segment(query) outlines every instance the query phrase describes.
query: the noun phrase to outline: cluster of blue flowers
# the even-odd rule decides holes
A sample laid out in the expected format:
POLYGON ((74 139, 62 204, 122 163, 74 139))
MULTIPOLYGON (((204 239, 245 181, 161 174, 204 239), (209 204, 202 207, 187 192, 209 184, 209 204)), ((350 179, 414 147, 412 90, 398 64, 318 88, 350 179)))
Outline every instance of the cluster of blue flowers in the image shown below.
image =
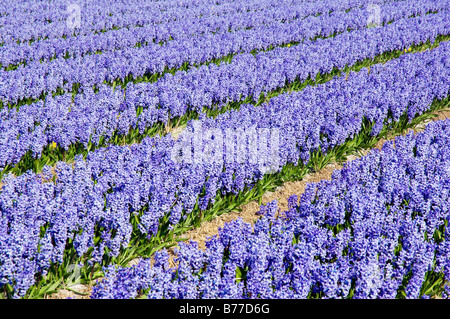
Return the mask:
MULTIPOLYGON (((107 85, 100 86, 99 93, 95 93, 91 87, 84 87, 83 93, 77 95, 73 104, 70 94, 54 97, 50 95, 45 100, 22 106, 18 110, 5 108, 0 111, 0 168, 17 163, 28 151, 32 151, 34 157, 39 157, 45 147, 53 142, 67 150, 73 144, 79 142, 86 146, 90 142, 96 145, 102 136, 107 140, 116 132, 126 134, 132 128, 138 128, 140 133, 159 122, 167 123, 168 119, 184 115, 189 110, 201 111, 205 107, 211 108, 223 106, 226 102, 238 101, 250 96, 257 100, 261 92, 267 93, 297 79, 305 80, 309 77, 314 78, 319 72, 323 74, 329 72, 334 68, 342 69, 345 65, 352 65, 361 60, 381 53, 410 47, 411 45, 434 40, 439 34, 449 34, 449 17, 447 10, 435 14, 400 20, 381 28, 364 29, 340 34, 333 38, 308 41, 293 47, 278 48, 269 52, 262 52, 254 56, 250 54, 240 54, 229 64, 203 66, 186 72, 180 71, 174 75, 168 74, 155 83, 128 84, 126 90, 113 89, 107 85), (138 108, 142 108, 142 112, 138 115, 138 108)), ((25 89, 39 91, 39 85, 27 85, 25 89)), ((85 72, 93 79, 101 73, 85 72)), ((13 87, 6 95, 11 96, 18 92, 13 87)), ((60 79, 55 76, 50 79, 55 86, 60 79)), ((408 16, 412 11, 405 10, 402 14, 408 16)), ((112 70, 118 71, 124 68, 116 66, 112 70)), ((136 65, 136 70, 140 69, 143 65, 136 65)), ((139 60, 135 55, 133 61, 139 60)), ((75 81, 77 75, 72 75, 75 81)))
POLYGON ((150 259, 143 259, 133 267, 108 267, 105 278, 94 287, 91 298, 133 298, 141 295, 150 298, 306 298, 310 297, 331 298, 395 298, 402 290, 406 298, 419 298, 427 273, 444 274, 446 281, 450 280, 450 230, 448 226, 450 207, 450 120, 431 123, 423 133, 398 137, 363 158, 347 163, 344 168, 333 173, 332 180, 309 184, 298 202, 297 194, 289 197, 289 210, 282 213, 280 218, 274 218, 277 208, 276 201, 261 207, 261 217, 252 227, 239 219, 225 225, 218 234, 207 241, 205 251, 200 250, 195 242, 181 244, 176 254, 176 268, 169 267, 166 250, 155 253, 153 266, 150 259))
MULTIPOLYGON (((296 19, 304 18, 311 14, 326 13, 337 10, 346 10, 361 3, 350 3, 346 6, 342 7, 342 1, 326 1, 330 6, 326 9, 323 2, 315 3, 306 3, 302 1, 260 1, 252 2, 246 1, 218 5, 214 4, 206 4, 200 8, 185 9, 181 11, 184 15, 180 17, 176 13, 173 17, 166 12, 162 17, 172 17, 172 21, 153 21, 136 28, 124 28, 116 29, 103 33, 89 33, 66 38, 52 38, 31 43, 19 43, 14 42, 5 44, 0 52, 0 63, 4 66, 35 60, 47 60, 54 57, 73 56, 81 56, 87 53, 114 51, 134 46, 139 43, 155 46, 162 41, 176 40, 180 41, 192 37, 199 39, 203 35, 211 33, 217 35, 236 31, 241 29, 258 28, 282 22, 290 22, 296 19)), ((147 12, 151 18, 160 16, 147 12)), ((166 6, 166 1, 157 4, 166 6)))
POLYGON ((77 6, 77 12, 72 11, 75 6, 63 1, 53 1, 49 3, 32 3, 25 1, 6 0, 2 2, 2 15, 1 20, 3 28, 0 39, 3 43, 10 44, 18 41, 22 42, 32 40, 79 36, 114 28, 132 28, 149 24, 159 24, 177 20, 192 21, 198 17, 219 14, 226 14, 238 11, 244 12, 248 10, 260 10, 271 4, 269 1, 245 1, 247 2, 228 0, 190 0, 189 2, 176 0, 162 1, 140 1, 134 0, 128 1, 88 0, 72 4, 77 6), (83 22, 78 25, 75 31, 66 24, 74 13, 80 14, 83 22))
MULTIPOLYGON (((78 84, 85 88, 101 84, 105 81, 111 82, 118 78, 124 80, 131 74, 134 78, 148 74, 162 73, 165 68, 178 68, 185 62, 194 63, 201 63, 211 58, 218 57, 231 53, 259 49, 264 39, 279 39, 263 46, 267 47, 273 44, 304 40, 311 32, 303 32, 297 27, 303 23, 300 19, 294 25, 280 23, 267 30, 252 30, 233 36, 226 33, 209 39, 201 37, 190 41, 185 40, 174 42, 162 47, 158 44, 90 55, 68 59, 61 57, 47 63, 42 63, 38 60, 32 61, 12 71, 0 70, 0 99, 5 103, 14 103, 25 98, 38 99, 44 92, 55 92, 59 87, 66 92, 72 91, 73 85, 78 84), (203 43, 199 46, 199 41, 203 43)), ((186 75, 187 79, 179 83, 173 83, 173 78, 170 73, 159 85, 158 89, 166 91, 166 81, 171 82, 171 89, 176 86, 181 86, 179 95, 191 96, 186 91, 192 92, 192 85, 195 85, 195 95, 206 96, 205 88, 201 84, 213 78, 226 79, 225 83, 219 83, 223 93, 231 99, 252 94, 257 98, 262 93, 284 84, 286 80, 292 81, 289 75, 285 74, 272 82, 258 81, 260 88, 253 88, 251 92, 241 87, 235 78, 243 76, 242 70, 236 70, 236 66, 244 62, 253 68, 262 64, 269 58, 274 65, 278 59, 286 61, 286 57, 278 49, 266 55, 262 54, 255 57, 249 53, 240 55, 241 60, 215 70, 217 65, 196 69, 186 75), (228 94, 230 77, 236 88, 228 94), (203 79, 198 79, 200 72, 203 79)), ((410 37, 420 29, 420 37, 426 41, 430 39, 430 32, 432 32, 431 41, 438 34, 447 34, 448 24, 447 1, 417 1, 420 10, 409 3, 398 2, 387 8, 392 10, 390 16, 401 19, 395 24, 383 29, 384 33, 393 33, 410 29, 412 33, 406 35, 410 37), (408 21, 408 17, 417 11, 427 11, 441 9, 440 14, 434 17, 425 16, 408 21), (430 31, 430 25, 436 27, 430 31)), ((368 45, 368 36, 378 40, 377 30, 366 30, 367 22, 369 14, 367 10, 360 10, 351 20, 343 19, 342 15, 333 15, 328 19, 317 18, 314 23, 319 25, 313 31, 317 34, 327 35, 341 29, 345 30, 349 27, 363 27, 367 34, 357 32, 352 37, 365 37, 365 47, 370 47, 371 51, 375 51, 374 45, 368 45), (344 23, 343 28, 329 26, 344 23), (359 21, 354 24, 353 19, 359 21)), ((294 48, 295 53, 286 53, 295 61, 299 52, 308 52, 314 57, 309 46, 315 47, 314 41, 310 40, 294 48)), ((332 40, 334 45, 342 45, 341 41, 345 41, 344 45, 351 41, 343 36, 332 40)), ((282 75, 285 71, 281 65, 269 73, 282 75)), ((264 73, 269 70, 256 70, 250 74, 264 73)), ((316 72, 323 71, 310 62, 309 67, 316 67, 316 72)), ((331 70, 334 64, 330 63, 325 68, 331 70)), ((212 97, 219 93, 209 92, 212 97)), ((402 44, 409 41, 402 39, 402 44)), ((177 77, 183 77, 180 72, 177 77)), ((245 79, 250 82, 255 79, 245 79)), ((361 58, 368 58, 367 54, 361 58)))
MULTIPOLYGON (((168 215, 173 226, 191 212, 197 203, 202 211, 215 202, 216 194, 237 193, 252 185, 262 177, 259 167, 249 162, 220 164, 211 162, 193 163, 176 162, 172 160, 172 149, 177 146, 170 134, 164 137, 145 138, 140 145, 106 147, 89 153, 86 159, 76 158, 73 166, 61 161, 56 166, 57 181, 43 183, 42 179, 49 180, 52 176, 50 167, 45 167, 43 176, 27 173, 17 177, 6 175, 0 194, 0 283, 12 285, 17 296, 23 296, 35 280, 35 274, 45 274, 51 262, 62 263, 66 245, 70 240, 80 257, 91 248, 93 262, 101 262, 104 255, 117 256, 122 248, 128 247, 133 230, 132 221, 138 220, 136 231, 149 238, 156 234, 161 218, 168 215), (100 241, 94 239, 100 231, 100 241)), ((404 55, 383 65, 372 66, 369 74, 367 69, 349 74, 348 79, 337 77, 328 83, 272 98, 269 102, 258 107, 243 105, 241 109, 224 114, 215 119, 200 118, 200 123, 206 129, 233 130, 244 127, 276 129, 280 131, 279 170, 288 163, 309 162, 309 153, 320 148, 326 153, 329 148, 340 144, 360 131, 364 117, 377 122, 374 128, 375 135, 391 113, 396 120, 406 110, 411 117, 428 109, 434 99, 447 98, 450 88, 449 43, 443 42, 436 49, 414 54, 404 55)), ((190 121, 185 134, 192 132, 195 122, 190 121)))

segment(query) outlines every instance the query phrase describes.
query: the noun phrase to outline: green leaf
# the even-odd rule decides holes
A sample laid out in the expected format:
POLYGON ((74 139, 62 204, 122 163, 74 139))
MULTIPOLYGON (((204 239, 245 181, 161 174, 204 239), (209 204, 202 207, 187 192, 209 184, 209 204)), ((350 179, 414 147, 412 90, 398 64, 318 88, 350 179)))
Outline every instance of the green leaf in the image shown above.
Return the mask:
POLYGON ((57 292, 56 288, 62 283, 63 279, 62 277, 55 282, 54 283, 50 283, 42 287, 38 292, 31 296, 30 297, 31 299, 35 299, 43 297, 44 295, 53 293, 57 292))

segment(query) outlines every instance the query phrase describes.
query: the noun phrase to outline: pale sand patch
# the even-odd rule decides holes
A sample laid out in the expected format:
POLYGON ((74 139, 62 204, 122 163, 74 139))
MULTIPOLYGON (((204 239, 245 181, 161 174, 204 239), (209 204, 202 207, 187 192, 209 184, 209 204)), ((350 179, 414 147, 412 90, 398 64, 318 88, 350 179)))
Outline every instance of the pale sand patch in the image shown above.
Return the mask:
POLYGON ((186 126, 187 125, 181 125, 183 126, 178 126, 174 128, 170 129, 170 131, 169 131, 171 134, 173 139, 177 140, 180 134, 185 130, 186 126))
POLYGON ((56 293, 48 295, 45 299, 65 299, 69 298, 74 299, 90 299, 89 295, 90 295, 92 291, 92 287, 88 285, 78 284, 74 285, 69 288, 72 289, 81 293, 85 295, 77 294, 70 290, 65 289, 61 289, 56 293))

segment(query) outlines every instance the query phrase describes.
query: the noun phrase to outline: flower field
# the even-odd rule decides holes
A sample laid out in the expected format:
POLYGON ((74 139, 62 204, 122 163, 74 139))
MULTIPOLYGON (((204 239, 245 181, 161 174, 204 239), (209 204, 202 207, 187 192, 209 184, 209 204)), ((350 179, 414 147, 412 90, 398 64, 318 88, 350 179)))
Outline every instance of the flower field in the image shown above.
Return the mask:
POLYGON ((450 296, 450 228, 450 119, 431 122, 422 133, 404 135, 407 130, 429 122, 437 113, 450 107, 450 2, 441 0, 276 0, 244 1, 240 0, 64 1, 6 1, 0 5, 0 298, 47 298, 64 289, 88 298, 182 298, 199 299, 222 298, 446 298, 450 296), (236 218, 206 240, 206 250, 194 242, 184 242, 183 234, 245 205, 289 182, 298 181, 333 162, 342 163, 362 150, 368 154, 335 171, 331 180, 308 184, 303 194, 290 194, 288 210, 280 211, 275 200, 261 207, 254 225, 236 218), (379 150, 368 151, 384 138, 392 138, 379 150), (87 294, 76 290, 78 286, 90 287, 87 294))

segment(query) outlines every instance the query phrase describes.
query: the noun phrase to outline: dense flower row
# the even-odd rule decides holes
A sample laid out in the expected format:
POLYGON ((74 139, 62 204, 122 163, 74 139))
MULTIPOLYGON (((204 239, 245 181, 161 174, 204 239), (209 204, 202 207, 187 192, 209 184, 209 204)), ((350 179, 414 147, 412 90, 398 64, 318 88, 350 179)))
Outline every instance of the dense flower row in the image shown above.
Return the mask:
MULTIPOLYGON (((230 53, 247 52, 253 49, 267 48, 271 44, 282 44, 293 40, 299 41, 323 32, 325 36, 336 31, 347 30, 347 27, 366 27, 369 14, 368 10, 361 9, 347 20, 345 13, 334 15, 325 21, 323 16, 312 20, 313 32, 303 28, 303 20, 296 20, 294 24, 278 23, 272 27, 240 32, 236 35, 225 32, 205 37, 199 36, 189 39, 182 38, 178 41, 171 41, 164 46, 155 43, 139 48, 131 48, 99 54, 88 55, 67 59, 62 56, 45 64, 35 60, 12 71, 0 70, 0 99, 4 102, 14 103, 20 99, 32 97, 37 99, 42 93, 55 91, 59 87, 68 92, 72 90, 73 84, 78 83, 83 86, 91 86, 119 78, 123 80, 130 74, 135 78, 147 74, 162 73, 165 68, 176 68, 187 62, 192 63, 202 63, 213 58, 222 57, 230 53), (328 26, 343 24, 342 28, 333 28, 328 26), (265 40, 272 38, 280 40, 271 40, 264 45, 265 40), (352 19, 358 19, 357 24, 353 23, 352 19)), ((416 1, 400 2, 391 8, 387 7, 394 18, 408 17, 412 13, 445 8, 442 0, 437 3, 427 2, 418 10, 416 1)), ((291 7, 287 6, 281 10, 275 12, 275 18, 267 17, 262 13, 256 16, 258 25, 258 20, 274 24, 280 11, 287 18, 293 19, 297 17, 303 9, 302 5, 299 12, 291 11, 291 7)), ((196 19, 197 26, 192 31, 207 30, 211 31, 215 30, 217 25, 224 25, 219 20, 233 21, 226 17, 215 21, 196 19)), ((178 35, 191 31, 186 21, 171 30, 169 27, 167 37, 171 36, 175 30, 178 35)), ((252 22, 244 15, 237 15, 236 27, 254 26, 252 22)), ((164 31, 165 25, 160 27, 164 31)))
MULTIPOLYGON (((31 43, 11 43, 3 46, 0 52, 0 64, 6 66, 20 62, 34 60, 38 61, 42 59, 47 60, 55 56, 61 58, 67 54, 72 57, 100 51, 105 52, 134 46, 139 43, 146 43, 152 47, 161 48, 158 43, 169 39, 180 40, 194 35, 198 38, 207 33, 221 34, 237 30, 270 25, 278 21, 288 22, 294 19, 302 18, 324 8, 307 6, 302 0, 288 3, 269 1, 258 1, 258 7, 265 2, 268 9, 247 12, 242 8, 235 13, 222 14, 219 6, 215 7, 218 12, 213 15, 203 15, 200 19, 194 16, 190 20, 186 18, 159 24, 149 24, 136 28, 123 28, 98 34, 90 33, 74 37, 44 40, 31 43)), ((344 10, 351 8, 355 4, 350 4, 344 10)), ((342 5, 342 1, 334 1, 342 5)), ((341 5, 333 7, 340 9, 341 5)))
POLYGON ((138 127, 141 133, 158 122, 167 123, 168 119, 183 115, 190 109, 198 110, 228 101, 237 101, 251 95, 259 96, 260 92, 269 92, 296 79, 305 80, 308 76, 315 77, 318 72, 325 73, 330 72, 333 67, 342 68, 346 65, 352 65, 359 60, 392 50, 406 48, 415 43, 433 41, 438 34, 448 34, 450 26, 449 22, 450 16, 446 11, 435 14, 397 21, 382 28, 361 30, 340 34, 333 38, 304 43, 295 47, 278 49, 256 55, 244 54, 236 57, 231 64, 213 65, 165 76, 155 83, 128 84, 124 98, 124 92, 119 89, 113 90, 107 85, 100 86, 100 92, 96 94, 89 88, 85 88, 83 94, 78 94, 73 105, 70 94, 54 98, 48 96, 45 102, 41 101, 28 105, 21 106, 19 110, 3 108, 0 112, 0 164, 2 168, 10 164, 16 164, 30 149, 35 157, 39 157, 44 147, 54 142, 66 149, 75 142, 97 144, 102 136, 108 140, 115 131, 125 135, 130 128, 138 127), (142 113, 137 114, 138 107, 142 107, 142 113))
MULTIPOLYGON (((224 0, 220 1, 202 0, 188 2, 184 1, 173 0, 173 1, 142 2, 118 1, 105 3, 97 1, 85 1, 81 4, 75 3, 80 6, 80 12, 82 21, 74 34, 74 29, 68 27, 67 20, 73 18, 73 12, 69 12, 67 3, 42 8, 55 12, 50 15, 44 14, 36 14, 27 10, 23 12, 17 11, 0 17, 3 22, 3 28, 5 32, 0 35, 0 42, 11 44, 18 40, 22 42, 34 39, 54 39, 58 38, 85 35, 102 30, 110 30, 114 28, 133 28, 137 26, 153 25, 178 20, 194 24, 198 22, 198 18, 202 18, 238 12, 261 11, 282 4, 290 5, 302 2, 306 12, 313 14, 337 10, 350 4, 361 5, 365 4, 364 0, 341 1, 331 0, 308 2, 304 0, 264 1, 257 0, 247 1, 224 0)), ((224 21, 224 25, 218 25, 219 29, 228 26, 228 21, 224 21)), ((16 5, 12 4, 13 11, 16 5)))
POLYGON ((203 16, 232 13, 238 11, 261 10, 268 5, 267 1, 245 1, 224 0, 220 1, 210 0, 190 0, 189 2, 176 0, 164 1, 96 1, 86 1, 70 3, 65 2, 51 3, 42 7, 41 14, 39 11, 19 10, 15 11, 16 3, 10 4, 11 12, 3 17, 3 31, 0 36, 0 41, 7 43, 28 41, 32 39, 70 37, 74 35, 74 30, 67 25, 67 20, 75 17, 74 15, 80 14, 81 22, 76 30, 76 35, 83 35, 102 30, 108 30, 114 27, 121 28, 163 23, 175 20, 189 20, 203 16), (79 6, 79 13, 68 10, 70 4, 79 6), (46 12, 53 12, 50 16, 46 12))
MULTIPOLYGON (((433 99, 447 97, 450 87, 450 43, 444 42, 432 51, 406 55, 382 65, 372 66, 369 74, 365 68, 358 73, 352 72, 347 79, 338 77, 325 84, 276 97, 260 107, 245 104, 240 110, 223 114, 214 120, 203 117, 200 121, 191 121, 176 143, 169 135, 162 138, 146 138, 140 145, 112 146, 89 153, 86 160, 77 157, 73 166, 63 162, 56 164, 57 181, 43 183, 40 175, 27 173, 17 177, 7 175, 0 193, 0 283, 13 285, 17 296, 22 296, 34 282, 36 273, 45 274, 51 262, 62 263, 64 250, 69 238, 80 257, 92 246, 92 261, 100 262, 105 253, 115 257, 130 242, 133 221, 138 220, 137 231, 151 238, 156 233, 161 217, 166 216, 173 225, 192 211, 197 203, 202 211, 213 204, 217 194, 236 193, 251 186, 263 176, 260 166, 247 158, 233 161, 230 155, 238 148, 245 150, 249 148, 246 141, 228 139, 225 144, 211 148, 214 138, 210 135, 201 139, 203 151, 194 156, 206 154, 202 162, 175 161, 173 151, 189 141, 185 137, 197 127, 222 131, 250 128, 276 130, 280 132, 277 164, 274 171, 289 163, 307 162, 311 151, 321 148, 325 154, 328 148, 341 143, 359 133, 364 116, 377 122, 374 129, 375 134, 391 113, 396 120, 405 110, 411 116, 428 109, 433 99), (101 240, 94 246, 95 231, 100 231, 101 240), (213 150, 215 161, 208 157, 207 149, 213 150), (45 235, 39 235, 44 228, 45 235)), ((270 155, 270 150, 261 146, 258 151, 262 159, 270 155)), ((42 177, 49 180, 52 176, 50 167, 46 167, 42 177)))
POLYGON ((448 225, 450 208, 450 120, 430 124, 418 137, 411 134, 396 138, 395 147, 390 143, 362 158, 346 164, 344 169, 334 172, 332 180, 308 185, 298 204, 296 194, 289 198, 290 209, 282 213, 280 218, 273 218, 278 209, 275 201, 261 207, 259 214, 264 215, 252 227, 240 219, 226 224, 219 234, 208 240, 206 251, 199 250, 196 243, 182 244, 177 253, 177 268, 169 268, 168 255, 165 250, 156 254, 153 268, 149 259, 140 261, 136 266, 123 268, 109 267, 105 277, 93 290, 91 298, 133 298, 146 291, 147 298, 203 298, 307 298, 309 294, 317 294, 324 298, 345 298, 352 293, 354 298, 396 298, 403 281, 408 276, 404 289, 407 298, 418 298, 427 272, 444 273, 446 281, 450 280, 450 229, 448 225))

